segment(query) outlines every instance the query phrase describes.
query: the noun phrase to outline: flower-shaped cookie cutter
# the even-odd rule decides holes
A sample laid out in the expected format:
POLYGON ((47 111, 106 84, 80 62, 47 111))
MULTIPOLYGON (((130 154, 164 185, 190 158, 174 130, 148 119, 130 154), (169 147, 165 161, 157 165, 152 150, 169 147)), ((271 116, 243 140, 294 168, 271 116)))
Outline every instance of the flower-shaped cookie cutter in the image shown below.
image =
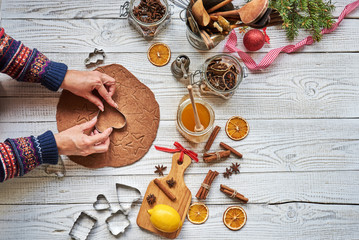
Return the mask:
MULTIPOLYGON (((117 121, 119 122, 117 124, 113 126, 109 126, 116 130, 120 130, 124 128, 126 126, 127 122, 126 117, 118 108, 113 108, 116 109, 118 113, 119 113, 121 117, 121 121, 117 121)), ((99 110, 97 115, 97 119, 98 119, 96 124, 95 127, 96 130, 101 133, 102 132, 107 128, 101 129, 98 125, 101 120, 99 120, 101 114, 103 114, 104 113, 100 110, 99 110)))
POLYGON ((95 48, 93 52, 89 53, 89 55, 84 61, 84 63, 86 67, 89 67, 103 63, 106 56, 106 55, 103 49, 99 49, 95 48), (94 60, 92 60, 90 59, 96 56, 97 58, 94 60), (98 57, 97 56, 98 54, 98 57))

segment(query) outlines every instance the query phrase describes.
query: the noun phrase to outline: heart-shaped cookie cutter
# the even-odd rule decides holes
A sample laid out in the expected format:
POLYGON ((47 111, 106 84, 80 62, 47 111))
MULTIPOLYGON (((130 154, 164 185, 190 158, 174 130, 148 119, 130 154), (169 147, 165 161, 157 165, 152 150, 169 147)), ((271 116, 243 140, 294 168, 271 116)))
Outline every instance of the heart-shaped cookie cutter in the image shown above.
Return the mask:
MULTIPOLYGON (((123 124, 120 126, 111 126, 113 129, 118 130, 122 129, 126 126, 127 122, 126 117, 118 108, 115 108, 120 114, 124 120, 123 124)), ((98 120, 95 126, 95 129, 99 132, 101 133, 102 131, 101 132, 97 125, 98 124, 98 120)), ((99 119, 99 115, 103 112, 100 110, 99 110, 97 115, 97 119, 99 119)))

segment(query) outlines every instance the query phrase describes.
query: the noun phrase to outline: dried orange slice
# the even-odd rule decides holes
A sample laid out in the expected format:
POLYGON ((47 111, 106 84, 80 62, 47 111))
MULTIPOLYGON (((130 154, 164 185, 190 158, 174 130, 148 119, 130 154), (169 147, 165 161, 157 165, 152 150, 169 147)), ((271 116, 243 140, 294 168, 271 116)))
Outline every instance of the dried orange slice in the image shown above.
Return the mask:
POLYGON ((166 65, 169 61, 171 56, 171 52, 169 47, 166 44, 162 43, 156 43, 152 45, 151 45, 148 51, 147 55, 149 60, 153 65, 158 66, 162 66, 166 65))
POLYGON ((248 135, 249 131, 249 126, 246 120, 238 116, 234 116, 227 121, 225 128, 226 133, 230 139, 231 138, 233 140, 239 140, 243 139, 248 135))
POLYGON ((231 230, 236 231, 242 228, 245 224, 247 220, 247 216, 246 213, 242 207, 238 206, 234 206, 227 208, 223 215, 223 221, 225 226, 231 230))
POLYGON ((189 208, 187 215, 188 220, 192 223, 195 224, 200 224, 204 223, 208 219, 209 213, 208 207, 204 204, 199 202, 195 202, 197 203, 193 203, 189 208))

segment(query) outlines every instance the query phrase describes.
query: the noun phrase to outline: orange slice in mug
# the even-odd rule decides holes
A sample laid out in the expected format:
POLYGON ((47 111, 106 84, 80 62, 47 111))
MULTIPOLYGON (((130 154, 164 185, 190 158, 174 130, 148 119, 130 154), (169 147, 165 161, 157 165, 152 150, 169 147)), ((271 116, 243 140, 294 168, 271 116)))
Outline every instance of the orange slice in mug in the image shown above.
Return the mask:
POLYGON ((247 220, 247 216, 246 213, 242 207, 237 206, 234 206, 227 208, 223 215, 223 222, 225 226, 231 230, 236 231, 242 228, 245 224, 247 220))
POLYGON ((189 208, 187 215, 188 220, 192 223, 195 224, 200 224, 204 223, 208 219, 209 213, 208 207, 205 204, 197 202, 195 203, 193 203, 189 208))
POLYGON ((246 120, 238 116, 234 116, 227 121, 225 128, 226 133, 230 139, 231 138, 233 140, 240 140, 245 138, 248 134, 249 130, 249 126, 246 120))
POLYGON ((156 43, 152 45, 151 45, 148 51, 147 55, 149 60, 153 65, 158 66, 162 66, 166 65, 169 61, 171 56, 171 52, 169 47, 166 44, 162 43, 156 43))

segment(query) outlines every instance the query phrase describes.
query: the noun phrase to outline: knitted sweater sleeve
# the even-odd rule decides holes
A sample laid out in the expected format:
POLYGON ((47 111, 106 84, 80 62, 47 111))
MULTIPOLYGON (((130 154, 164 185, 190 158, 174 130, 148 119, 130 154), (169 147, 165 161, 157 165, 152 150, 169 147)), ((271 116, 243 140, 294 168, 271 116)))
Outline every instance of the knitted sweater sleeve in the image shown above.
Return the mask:
POLYGON ((31 49, 25 46, 19 41, 17 41, 5 33, 4 29, 0 27, 0 71, 19 81, 40 83, 44 86, 53 91, 57 91, 62 83, 67 71, 67 67, 65 64, 51 61, 43 54, 36 49, 31 49))
MULTIPOLYGON (((67 72, 67 65, 51 61, 44 55, 36 49, 31 49, 25 46, 19 41, 17 41, 5 33, 4 29, 0 27, 0 71, 19 81, 40 83, 44 86, 53 91, 57 91, 61 85, 67 72)), ((57 164, 58 158, 58 151, 54 135, 50 130, 41 135, 36 137, 33 136, 13 139, 8 139, 4 142, 0 144, 0 182, 16 177, 21 176, 32 170, 37 166, 43 163, 52 164, 57 164)))
POLYGON ((57 164, 58 158, 58 151, 55 139, 53 133, 50 131, 48 131, 43 134, 36 137, 33 136, 13 139, 8 139, 4 142, 0 144, 0 182, 10 179, 15 177, 22 176, 32 170, 39 165, 43 163, 50 164, 57 164))

